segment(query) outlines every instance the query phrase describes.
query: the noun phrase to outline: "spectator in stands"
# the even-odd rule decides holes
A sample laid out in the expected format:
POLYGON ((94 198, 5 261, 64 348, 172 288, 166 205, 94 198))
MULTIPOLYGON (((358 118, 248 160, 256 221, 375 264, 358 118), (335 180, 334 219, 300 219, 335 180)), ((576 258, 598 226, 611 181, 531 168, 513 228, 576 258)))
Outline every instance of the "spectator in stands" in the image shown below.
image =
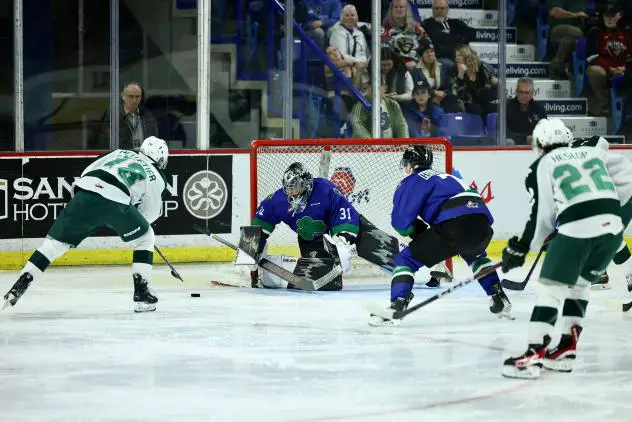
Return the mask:
POLYGON ((626 63, 632 52, 632 40, 629 33, 618 25, 622 15, 619 9, 615 5, 611 5, 602 13, 602 24, 599 29, 591 31, 589 39, 589 51, 592 53, 588 60, 589 64, 587 72, 594 96, 594 107, 590 114, 608 116, 610 111, 609 102, 608 77, 624 75, 626 68, 626 63))
POLYGON ((390 47, 381 47, 381 75, 385 78, 386 86, 385 96, 401 103, 410 101, 412 97, 413 85, 413 78, 405 66, 398 61, 396 56, 390 47))
POLYGON ((485 64, 481 62, 475 51, 468 45, 462 45, 456 48, 455 57, 455 69, 453 73, 452 88, 452 92, 456 96, 460 106, 468 113, 477 114, 485 121, 487 113, 497 111, 497 104, 492 103, 498 99, 498 92, 497 79, 494 75, 493 71, 485 64))
POLYGON ((388 44, 399 57, 402 63, 409 69, 413 69, 417 64, 420 58, 418 50, 419 44, 422 39, 427 37, 427 33, 411 12, 409 4, 407 0, 393 0, 389 9, 383 21, 382 36, 382 42, 388 44))
POLYGON ((441 116, 445 114, 442 108, 430 100, 430 90, 428 85, 423 81, 417 81, 413 90, 411 101, 403 106, 402 110, 407 122, 410 137, 428 137, 437 135, 439 125, 441 116))
MULTIPOLYGON (((396 101, 385 97, 386 82, 384 78, 381 78, 380 94, 381 102, 381 117, 380 121, 381 131, 381 138, 409 138, 408 126, 399 105, 396 101)), ((353 108, 351 114, 351 121, 354 138, 372 138, 372 112, 364 107, 359 101, 353 108)), ((371 84, 365 84, 363 88, 363 92, 366 98, 371 98, 371 84)))
POLYGON ((329 42, 331 46, 336 47, 340 52, 344 60, 358 64, 358 68, 363 68, 362 77, 362 82, 368 82, 369 78, 366 71, 370 57, 367 42, 363 34, 358 28, 358 18, 355 6, 351 5, 346 5, 342 10, 340 21, 332 26, 329 42))
POLYGON ((588 8, 588 0, 548 0, 548 5, 550 20, 550 40, 558 46, 554 56, 551 60, 550 67, 551 76, 556 79, 566 79, 567 75, 566 66, 575 47, 576 41, 584 38, 584 20, 590 18, 586 12, 588 8))
POLYGON ((424 20, 422 24, 436 47, 435 54, 444 66, 447 72, 451 72, 454 65, 453 61, 455 53, 456 47, 460 45, 467 44, 475 40, 475 30, 459 19, 452 19, 448 18, 449 7, 447 0, 432 0, 432 17, 424 20))
MULTIPOLYGON (((121 95, 122 103, 120 106, 119 129, 118 140, 119 138, 119 148, 124 149, 139 149, 141 144, 145 138, 158 135, 158 128, 157 123, 153 115, 142 106, 143 97, 144 93, 140 84, 136 82, 129 82, 125 86, 121 95)), ((89 147, 93 149, 108 149, 110 144, 109 121, 110 123, 110 109, 105 111, 101 121, 98 126, 89 139, 89 147)))
POLYGON ((459 106, 456 98, 451 91, 451 82, 452 72, 448 72, 440 61, 436 58, 434 46, 428 38, 421 41, 419 51, 421 57, 416 69, 410 73, 415 81, 422 81, 426 83, 430 89, 433 103, 441 106, 444 111, 448 113, 454 113, 464 111, 459 106))
POLYGON ((340 19, 341 11, 341 7, 340 0, 300 0, 297 3, 296 17, 298 21, 303 23, 303 27, 308 33, 318 44, 324 50, 325 48, 327 31, 340 19))
POLYGON ((516 145, 531 145, 532 140, 531 135, 538 121, 547 117, 546 112, 542 106, 535 102, 534 97, 534 84, 533 79, 526 77, 522 77, 517 81, 516 90, 516 96, 508 100, 506 104, 506 108, 507 138, 512 139, 516 145))
MULTIPOLYGON (((368 63, 364 62, 357 62, 345 58, 337 47, 333 46, 329 46, 326 51, 329 58, 343 74, 345 76, 350 79, 355 86, 360 90, 362 86, 362 76, 367 74, 366 73, 368 63)), ((346 111, 350 111, 355 101, 347 89, 341 86, 341 98, 346 106, 346 111)), ((328 88, 330 91, 334 91, 334 77, 333 73, 329 67, 325 65, 325 74, 328 84, 328 88)), ((366 77, 368 83, 368 74, 366 77)))

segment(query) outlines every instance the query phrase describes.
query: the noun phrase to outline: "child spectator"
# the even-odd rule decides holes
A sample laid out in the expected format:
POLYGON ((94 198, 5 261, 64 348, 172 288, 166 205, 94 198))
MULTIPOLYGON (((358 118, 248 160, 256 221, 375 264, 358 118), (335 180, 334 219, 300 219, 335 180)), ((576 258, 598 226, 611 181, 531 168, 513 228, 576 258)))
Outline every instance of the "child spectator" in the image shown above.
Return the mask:
POLYGON ((437 134, 441 116, 445 114, 442 108, 430 101, 430 91, 428 85, 422 81, 417 81, 412 93, 412 100, 403 106, 402 110, 407 122, 410 137, 431 137, 437 134))

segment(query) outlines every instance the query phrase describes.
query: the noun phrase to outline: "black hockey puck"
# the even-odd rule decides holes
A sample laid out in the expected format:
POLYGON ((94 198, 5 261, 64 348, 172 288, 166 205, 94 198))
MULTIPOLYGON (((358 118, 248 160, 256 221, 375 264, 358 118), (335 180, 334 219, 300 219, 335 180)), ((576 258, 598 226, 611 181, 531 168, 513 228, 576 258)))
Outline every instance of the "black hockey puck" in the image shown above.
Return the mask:
POLYGON ((199 297, 201 296, 200 293, 191 293, 191 295, 190 293, 191 297, 199 297))

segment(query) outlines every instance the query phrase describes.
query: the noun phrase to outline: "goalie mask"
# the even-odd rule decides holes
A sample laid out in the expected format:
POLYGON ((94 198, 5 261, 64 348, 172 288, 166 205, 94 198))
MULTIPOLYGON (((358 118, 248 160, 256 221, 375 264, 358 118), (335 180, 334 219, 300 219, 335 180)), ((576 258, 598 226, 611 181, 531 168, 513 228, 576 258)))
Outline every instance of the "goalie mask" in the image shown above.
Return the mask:
POLYGON ((430 169, 433 163, 433 155, 432 150, 422 145, 415 145, 407 147, 400 162, 400 165, 403 170, 409 167, 414 171, 420 171, 430 169))
POLYGON ((290 208, 294 213, 299 213, 303 211, 307 205, 307 201, 311 193, 313 185, 313 178, 311 173, 299 162, 295 162, 288 167, 284 173, 282 182, 283 190, 287 196, 290 208))
POLYGON ((150 136, 144 140, 140 148, 140 153, 141 153, 151 159, 156 165, 160 169, 165 169, 167 165, 169 154, 167 143, 162 139, 152 136, 150 136))

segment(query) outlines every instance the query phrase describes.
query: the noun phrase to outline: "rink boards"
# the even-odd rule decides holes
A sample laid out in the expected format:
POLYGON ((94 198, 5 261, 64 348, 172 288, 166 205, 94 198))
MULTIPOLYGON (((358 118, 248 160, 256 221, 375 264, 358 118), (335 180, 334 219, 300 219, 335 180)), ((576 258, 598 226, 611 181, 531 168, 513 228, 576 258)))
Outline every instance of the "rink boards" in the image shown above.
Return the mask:
MULTIPOLYGON (((234 257, 233 251, 202 235, 196 233, 192 228, 194 224, 200 224, 234 243, 238 242, 239 226, 249 224, 251 212, 249 150, 226 150, 216 152, 174 155, 170 158, 168 171, 169 195, 163 202, 164 215, 155 224, 157 243, 174 262, 231 261, 234 257), (203 200, 202 189, 208 189, 208 201, 203 200)), ((45 156, 31 153, 27 156, 0 154, 0 269, 18 269, 44 238, 55 217, 71 197, 73 180, 97 153, 45 156)), ((455 148, 453 155, 453 167, 458 170, 466 184, 477 187, 494 217, 494 238, 488 250, 489 255, 498 255, 508 238, 522 231, 530 210, 527 194, 523 187, 528 168, 536 157, 530 149, 486 148, 455 148)), ((131 251, 110 232, 99 232, 57 261, 57 265, 105 264, 123 264, 131 261, 131 251)), ((575 128, 575 132, 584 136, 601 133, 602 122, 564 116, 565 122, 575 128)), ((632 148, 616 146, 620 152, 632 159, 632 148)), ((358 177, 371 168, 359 168, 353 173, 358 177)), ((393 173, 393 184, 397 183, 403 175, 393 173)))

